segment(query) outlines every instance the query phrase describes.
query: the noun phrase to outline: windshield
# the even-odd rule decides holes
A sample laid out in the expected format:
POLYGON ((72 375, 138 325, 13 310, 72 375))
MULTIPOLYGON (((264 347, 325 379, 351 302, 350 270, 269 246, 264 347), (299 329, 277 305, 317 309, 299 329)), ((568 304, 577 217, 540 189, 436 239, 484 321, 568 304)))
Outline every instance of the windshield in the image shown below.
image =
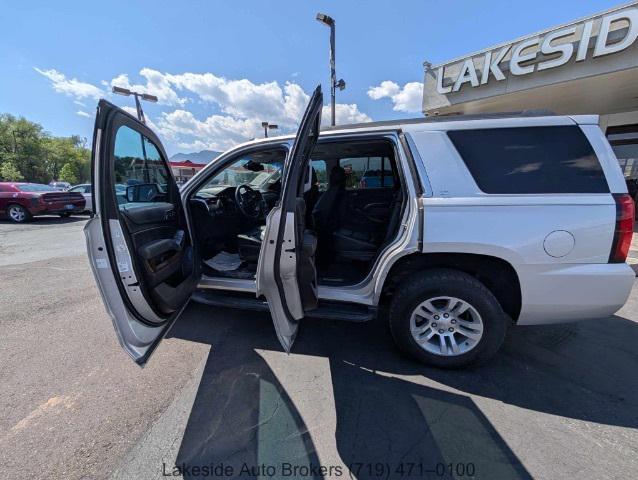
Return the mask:
POLYGON ((36 184, 23 184, 19 185, 15 185, 20 191, 25 192, 48 192, 52 191, 52 187, 46 185, 36 184))
POLYGON ((267 188, 279 180, 283 166, 283 162, 256 162, 250 159, 242 158, 221 171, 206 184, 202 190, 220 187, 236 187, 243 184, 248 184, 253 187, 260 189, 267 188))
POLYGON ((281 178, 281 164, 276 164, 272 166, 277 169, 273 171, 265 171, 260 173, 253 178, 249 183, 251 186, 258 187, 264 186, 271 185, 281 178))

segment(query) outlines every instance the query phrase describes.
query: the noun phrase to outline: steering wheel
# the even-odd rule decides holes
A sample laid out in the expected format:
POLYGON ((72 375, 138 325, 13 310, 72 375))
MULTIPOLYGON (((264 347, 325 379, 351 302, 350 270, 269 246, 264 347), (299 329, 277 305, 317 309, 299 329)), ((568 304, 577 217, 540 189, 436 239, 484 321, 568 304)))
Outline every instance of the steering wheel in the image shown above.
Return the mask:
POLYGON ((247 184, 243 184, 236 187, 235 194, 235 201, 242 214, 251 219, 258 219, 262 214, 264 209, 262 196, 260 191, 254 189, 247 184))

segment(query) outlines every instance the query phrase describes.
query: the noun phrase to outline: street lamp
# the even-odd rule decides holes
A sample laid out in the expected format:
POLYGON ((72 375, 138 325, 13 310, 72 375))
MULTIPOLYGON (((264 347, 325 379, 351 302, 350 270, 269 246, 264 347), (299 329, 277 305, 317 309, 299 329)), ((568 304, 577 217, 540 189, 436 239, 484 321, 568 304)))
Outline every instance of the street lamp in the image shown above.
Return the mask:
POLYGON ((128 96, 133 95, 135 98, 136 107, 138 119, 143 123, 146 123, 144 115, 139 98, 153 103, 157 103, 158 99, 156 96, 144 93, 136 92, 130 90, 122 87, 112 86, 112 92, 119 95, 128 96))
POLYGON ((261 124, 264 129, 264 137, 267 138, 268 138, 268 132, 269 128, 271 130, 278 129, 278 125, 276 124, 269 124, 269 122, 265 121, 264 120, 261 124))
POLYGON ((336 80, 335 57, 335 20, 326 14, 318 13, 316 16, 316 20, 330 27, 330 69, 331 75, 330 79, 331 93, 331 126, 335 125, 335 102, 336 87, 342 92, 346 86, 345 80, 341 79, 338 81, 336 80))

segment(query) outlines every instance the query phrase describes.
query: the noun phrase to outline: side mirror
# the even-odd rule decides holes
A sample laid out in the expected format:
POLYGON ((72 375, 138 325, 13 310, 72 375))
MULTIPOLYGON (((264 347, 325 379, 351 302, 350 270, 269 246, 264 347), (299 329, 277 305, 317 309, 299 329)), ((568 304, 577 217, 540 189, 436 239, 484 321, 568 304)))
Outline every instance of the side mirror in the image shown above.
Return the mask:
POLYGON ((153 202, 160 193, 158 185, 153 183, 148 183, 146 184, 139 184, 127 186, 126 191, 126 198, 127 202, 153 202))

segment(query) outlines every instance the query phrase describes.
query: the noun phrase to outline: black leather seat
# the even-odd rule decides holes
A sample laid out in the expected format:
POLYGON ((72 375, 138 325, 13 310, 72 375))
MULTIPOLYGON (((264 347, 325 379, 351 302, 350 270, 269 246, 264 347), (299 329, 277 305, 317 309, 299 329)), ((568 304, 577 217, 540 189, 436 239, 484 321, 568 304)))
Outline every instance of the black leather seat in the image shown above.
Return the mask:
POLYGON ((313 226, 315 230, 321 238, 327 238, 338 228, 339 220, 339 210, 345 195, 345 185, 346 177, 345 170, 339 166, 334 166, 330 173, 329 184, 328 188, 320 197, 314 207, 312 212, 313 226))
POLYGON ((318 180, 317 175, 315 169, 311 167, 312 177, 312 181, 310 189, 304 194, 305 206, 306 204, 305 222, 307 226, 313 226, 313 217, 312 217, 314 209, 321 195, 319 191, 318 180))
MULTIPOLYGON (((265 225, 261 225, 256 227, 250 231, 237 235, 237 241, 240 258, 245 261, 254 262, 258 261, 261 245, 264 237, 265 225)), ((312 170, 312 185, 309 191, 305 192, 305 205, 310 207, 310 212, 305 214, 305 224, 311 224, 311 219, 312 209, 316 204, 320 195, 318 188, 317 177, 314 167, 312 170)))
POLYGON ((313 211, 313 223, 319 237, 319 256, 325 258, 330 254, 353 260, 368 261, 374 258, 382 244, 390 240, 395 231, 400 218, 400 212, 401 196, 399 191, 395 194, 391 206, 392 212, 388 226, 375 232, 361 232, 340 225, 340 212, 345 195, 345 183, 346 177, 345 170, 339 166, 335 166, 330 173, 330 182, 328 190, 320 197, 313 211))
POLYGON ((361 232, 346 228, 338 228, 333 234, 333 249, 341 257, 355 260, 368 261, 373 259, 381 246, 391 241, 395 233, 400 220, 401 210, 401 195, 398 191, 394 196, 391 207, 392 212, 386 229, 376 232, 361 232))

